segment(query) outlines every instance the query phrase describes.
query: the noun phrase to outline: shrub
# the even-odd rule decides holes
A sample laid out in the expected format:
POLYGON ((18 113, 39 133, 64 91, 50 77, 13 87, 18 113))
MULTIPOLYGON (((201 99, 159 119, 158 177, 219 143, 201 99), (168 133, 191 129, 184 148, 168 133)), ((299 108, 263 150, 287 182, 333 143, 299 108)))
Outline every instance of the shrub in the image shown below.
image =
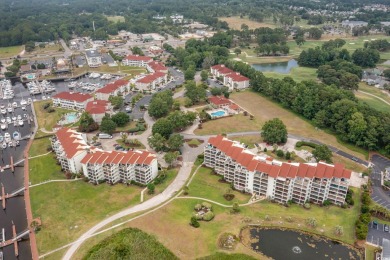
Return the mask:
POLYGON ((327 206, 331 205, 331 202, 329 200, 325 200, 323 203, 323 206, 327 206))
POLYGON ((147 186, 148 192, 148 194, 154 194, 155 190, 155 185, 153 183, 149 183, 147 186))
POLYGON ((203 215, 203 220, 208 221, 210 221, 214 218, 215 214, 211 211, 208 212, 203 215))
POLYGON ((303 207, 306 209, 310 209, 311 207, 310 203, 304 203, 303 207))
POLYGON ((291 154, 288 150, 285 154, 285 158, 286 160, 290 160, 291 158, 291 154))
POLYGON ((315 149, 318 145, 314 143, 310 142, 303 141, 299 141, 296 143, 296 147, 299 148, 303 146, 307 146, 315 149))
POLYGON ((47 109, 48 114, 49 113, 51 113, 55 112, 55 109, 51 107, 47 109))
POLYGON ((206 202, 202 202, 202 206, 210 210, 212 210, 212 205, 211 204, 206 202))
POLYGON ((42 106, 43 108, 45 110, 50 107, 50 103, 46 103, 42 106))
POLYGON ((266 147, 265 147, 263 151, 266 152, 268 151, 266 147))
POLYGON ((184 195, 188 195, 189 193, 189 187, 187 186, 186 185, 183 189, 183 193, 184 195))
POLYGON ((306 221, 307 225, 313 228, 315 228, 317 225, 317 220, 315 218, 311 217, 310 219, 309 217, 306 221))
POLYGON ((231 212, 231 213, 235 213, 233 214, 239 213, 241 209, 240 208, 238 203, 236 202, 234 202, 233 205, 231 212))
POLYGON ((281 158, 284 157, 284 152, 283 151, 279 149, 279 150, 276 151, 276 155, 281 158))
POLYGON ((196 204, 194 208, 197 212, 198 211, 202 208, 202 205, 200 204, 196 204))
POLYGON ((191 219, 190 225, 196 228, 200 227, 200 225, 196 217, 194 216, 192 216, 191 219))

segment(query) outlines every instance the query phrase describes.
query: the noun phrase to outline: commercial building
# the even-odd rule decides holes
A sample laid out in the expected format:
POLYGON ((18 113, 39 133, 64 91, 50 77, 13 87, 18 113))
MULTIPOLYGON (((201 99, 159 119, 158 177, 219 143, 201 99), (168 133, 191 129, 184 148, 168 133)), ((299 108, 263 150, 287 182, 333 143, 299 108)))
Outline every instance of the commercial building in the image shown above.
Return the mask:
POLYGON ((104 100, 94 100, 87 103, 85 111, 89 113, 91 115, 95 122, 99 123, 100 124, 103 118, 106 114, 110 114, 112 111, 112 107, 110 103, 108 101, 104 100))
POLYGON ((153 59, 152 58, 147 56, 133 55, 128 55, 122 60, 122 64, 127 66, 142 67, 146 67, 148 63, 153 61, 153 59))
POLYGON ((327 201, 337 205, 344 204, 349 185, 349 180, 351 176, 351 171, 345 169, 343 165, 338 164, 334 165, 323 163, 282 163, 271 159, 258 156, 245 149, 240 143, 232 141, 222 136, 217 136, 210 138, 204 150, 204 164, 214 169, 216 173, 223 176, 225 180, 232 183, 235 189, 267 198, 278 203, 285 204, 290 201, 300 204, 307 202, 321 204, 327 201))
POLYGON ((57 106, 67 109, 83 110, 85 109, 88 102, 94 100, 93 96, 89 94, 85 94, 77 92, 61 92, 52 97, 53 103, 56 107, 57 106))
POLYGON ((87 63, 89 67, 94 68, 98 67, 102 65, 102 57, 100 53, 95 49, 89 49, 91 50, 86 50, 86 55, 87 63))
POLYGON ((114 151, 106 151, 87 145, 85 134, 79 133, 69 128, 61 128, 56 133, 51 140, 53 149, 63 170, 72 173, 82 173, 88 178, 90 182, 95 184, 106 181, 111 184, 119 182, 127 183, 133 181, 143 184, 147 184, 153 180, 158 174, 158 165, 156 156, 150 152, 137 150, 120 152, 114 151))
POLYGON ((128 80, 120 79, 112 83, 110 83, 106 85, 102 88, 96 91, 96 95, 97 99, 104 100, 108 100, 110 96, 116 96, 120 94, 122 94, 127 91, 125 90, 129 91, 128 86, 129 88, 129 82, 128 80))

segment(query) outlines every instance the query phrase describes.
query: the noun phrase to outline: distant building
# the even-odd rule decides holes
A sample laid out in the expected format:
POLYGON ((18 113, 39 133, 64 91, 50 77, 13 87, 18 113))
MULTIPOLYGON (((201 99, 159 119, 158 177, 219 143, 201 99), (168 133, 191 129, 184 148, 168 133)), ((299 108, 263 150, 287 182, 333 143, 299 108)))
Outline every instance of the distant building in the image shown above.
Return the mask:
POLYGON ((171 15, 170 17, 174 23, 182 23, 184 18, 184 17, 183 15, 175 14, 176 15, 171 15))
POLYGON ((368 24, 367 22, 361 21, 354 21, 344 20, 343 22, 342 20, 341 26, 345 28, 351 29, 351 30, 355 27, 360 27, 367 26, 368 24))
POLYGON ((89 101, 86 106, 85 111, 89 113, 91 115, 95 122, 96 122, 99 124, 101 123, 102 119, 106 114, 110 114, 111 112, 111 105, 108 101, 104 100, 92 100, 94 101, 89 101))
POLYGON ((150 46, 148 50, 149 50, 149 52, 155 56, 161 55, 163 52, 163 51, 160 47, 156 46, 150 46))
POLYGON ((215 107, 220 108, 222 107, 231 105, 232 103, 231 101, 223 96, 212 96, 208 98, 208 102, 215 107))
POLYGON ((128 55, 122 60, 122 64, 126 66, 142 67, 146 67, 148 63, 153 61, 153 59, 152 58, 147 56, 133 55, 128 55))
POLYGON ((129 86, 129 81, 121 79, 119 79, 112 83, 110 83, 106 85, 102 88, 98 90, 95 92, 96 94, 97 99, 104 100, 108 101, 110 96, 118 96, 119 94, 123 94, 129 86))
POLYGON ((55 106, 59 106, 66 109, 84 110, 85 109, 88 102, 93 100, 93 96, 89 94, 84 94, 76 92, 61 92, 52 97, 53 103, 55 106))
POLYGON ((216 77, 222 77, 226 75, 234 72, 234 71, 226 67, 226 66, 222 64, 220 65, 215 65, 210 68, 211 70, 211 74, 216 77))
POLYGON ((164 66, 161 62, 156 61, 152 61, 148 63, 147 62, 146 69, 151 73, 157 72, 168 73, 168 68, 164 66))
POLYGON ((235 89, 244 89, 249 87, 250 80, 246 77, 237 72, 234 71, 228 68, 224 65, 223 64, 221 65, 216 65, 211 67, 211 74, 216 77, 223 77, 223 84, 229 88, 229 92, 235 89))
POLYGON ((204 164, 208 167, 214 169, 217 174, 223 176, 224 180, 231 183, 235 189, 256 195, 265 197, 277 203, 285 204, 291 201, 302 205, 308 201, 317 204, 321 204, 327 201, 337 205, 344 205, 349 185, 351 175, 351 171, 345 169, 343 165, 338 164, 334 165, 323 163, 283 163, 259 156, 246 149, 238 142, 230 140, 220 135, 214 137, 209 138, 208 143, 204 149, 204 164))
POLYGON ((102 58, 100 53, 95 49, 90 49, 92 50, 86 50, 86 55, 87 63, 89 67, 94 68, 98 67, 102 65, 102 58))

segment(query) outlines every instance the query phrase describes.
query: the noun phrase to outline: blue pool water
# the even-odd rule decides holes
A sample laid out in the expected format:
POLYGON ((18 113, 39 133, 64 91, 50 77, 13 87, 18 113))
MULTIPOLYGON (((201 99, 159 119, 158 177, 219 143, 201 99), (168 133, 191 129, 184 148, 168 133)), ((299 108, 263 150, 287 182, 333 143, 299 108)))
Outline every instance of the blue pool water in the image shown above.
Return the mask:
POLYGON ((29 74, 28 76, 27 74, 27 79, 34 79, 35 78, 34 75, 29 74))
POLYGON ((213 117, 220 117, 225 115, 226 113, 227 112, 220 110, 222 111, 218 111, 211 113, 212 118, 213 117))
POLYGON ((77 118, 76 114, 68 114, 65 116, 65 120, 69 123, 75 122, 77 119, 77 118))

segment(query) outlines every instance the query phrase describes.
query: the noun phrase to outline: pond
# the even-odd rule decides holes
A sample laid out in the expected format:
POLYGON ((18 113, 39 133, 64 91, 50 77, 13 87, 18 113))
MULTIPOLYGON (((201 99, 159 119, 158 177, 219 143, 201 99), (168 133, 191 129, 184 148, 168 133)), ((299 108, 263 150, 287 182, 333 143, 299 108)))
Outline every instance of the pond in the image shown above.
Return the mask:
POLYGON ((252 67, 259 71, 264 72, 274 72, 284 74, 288 74, 291 70, 292 68, 299 67, 299 66, 296 60, 294 59, 292 59, 287 62, 264 63, 260 64, 253 64, 252 67))
POLYGON ((326 239, 318 236, 312 237, 312 236, 295 231, 289 230, 250 228, 249 232, 251 238, 250 247, 254 250, 260 252, 266 256, 278 260, 283 260, 287 259, 291 260, 334 259, 361 259, 360 254, 355 250, 337 242, 326 239))

